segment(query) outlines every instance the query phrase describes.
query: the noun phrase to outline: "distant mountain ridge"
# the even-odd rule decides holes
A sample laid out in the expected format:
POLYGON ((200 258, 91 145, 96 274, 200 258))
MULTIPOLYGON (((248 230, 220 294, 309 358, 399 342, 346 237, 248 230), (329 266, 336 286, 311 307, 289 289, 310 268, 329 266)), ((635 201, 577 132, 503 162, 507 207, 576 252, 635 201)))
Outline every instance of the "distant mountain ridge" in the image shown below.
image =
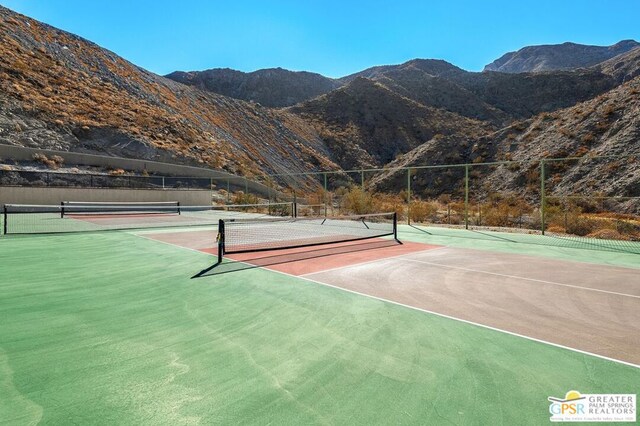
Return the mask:
POLYGON ((220 68, 201 71, 195 71, 187 72, 177 71, 167 75, 166 77, 181 83, 193 86, 219 94, 243 100, 256 102, 268 107, 286 107, 323 94, 341 86, 339 82, 316 73, 291 71, 280 68, 263 69, 248 73, 225 68, 220 68))
MULTIPOLYGON (((558 156, 593 152, 640 153, 640 48, 633 49, 585 69, 523 73, 469 72, 441 60, 415 59, 401 64, 373 67, 339 79, 330 79, 317 74, 274 69, 245 73, 226 69, 209 72, 218 90, 228 90, 229 96, 213 92, 207 85, 207 73, 174 73, 172 80, 146 71, 94 43, 0 7, 0 143, 62 150, 106 153, 117 156, 205 165, 248 176, 393 165, 480 162, 511 157, 528 161, 551 153, 558 156)), ((617 187, 624 193, 637 193, 638 171, 629 167, 623 187, 617 187)), ((511 171, 513 189, 527 177, 527 169, 511 171)), ((403 176, 380 176, 380 186, 397 191, 394 180, 403 176)), ((488 185, 495 188, 508 182, 498 176, 486 176, 488 185)), ((591 174, 596 185, 605 174, 591 174)), ((276 182, 292 181, 303 178, 285 177, 276 182)), ((318 183, 309 178, 304 186, 318 183)), ((416 182, 416 188, 430 184, 416 182)))
POLYGON ((506 73, 541 72, 547 71, 568 70, 590 67, 627 52, 640 46, 635 40, 624 40, 610 46, 595 46, 578 44, 569 42, 553 45, 528 46, 514 52, 510 52, 484 67, 484 71, 494 71, 506 73))

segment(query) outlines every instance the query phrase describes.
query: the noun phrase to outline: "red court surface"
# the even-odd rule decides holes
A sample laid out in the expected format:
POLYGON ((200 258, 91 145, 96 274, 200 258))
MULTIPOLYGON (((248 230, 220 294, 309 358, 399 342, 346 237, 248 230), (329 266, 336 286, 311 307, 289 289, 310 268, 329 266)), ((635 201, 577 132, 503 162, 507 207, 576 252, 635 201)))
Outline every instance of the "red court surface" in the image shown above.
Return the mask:
MULTIPOLYGON (((439 246, 410 242, 400 244, 393 240, 380 239, 348 242, 307 247, 277 250, 267 252, 230 254, 224 257, 243 263, 297 276, 325 271, 394 257, 439 248, 439 246)), ((148 234, 144 234, 145 238, 151 239, 212 254, 217 256, 217 248, 214 241, 215 233, 209 230, 190 232, 171 232, 148 234)))

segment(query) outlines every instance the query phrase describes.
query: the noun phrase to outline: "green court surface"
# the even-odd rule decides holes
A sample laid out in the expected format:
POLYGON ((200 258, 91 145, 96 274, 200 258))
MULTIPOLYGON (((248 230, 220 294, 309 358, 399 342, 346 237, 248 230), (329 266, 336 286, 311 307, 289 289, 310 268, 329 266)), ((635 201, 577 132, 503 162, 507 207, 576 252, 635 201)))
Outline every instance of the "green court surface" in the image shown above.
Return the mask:
POLYGON ((607 265, 640 268, 640 241, 620 241, 588 238, 564 235, 542 235, 533 233, 501 232, 496 232, 481 230, 470 230, 418 225, 398 225, 404 239, 413 241, 444 245, 445 246, 512 253, 607 265))
MULTIPOLYGON (((214 263, 214 257, 122 232, 106 232, 40 236, 0 237, 0 423, 9 424, 229 424, 486 424, 505 425, 546 424, 549 420, 547 396, 561 396, 573 388, 585 393, 637 393, 640 386, 640 369, 336 289, 264 269, 247 269, 236 273, 193 279, 189 277, 214 263)), ((563 256, 575 260, 637 266, 637 255, 622 252, 589 250, 499 240, 499 234, 474 238, 456 233, 429 237, 429 242, 540 255, 563 256)), ((421 241, 423 231, 402 227, 402 239, 421 241)))

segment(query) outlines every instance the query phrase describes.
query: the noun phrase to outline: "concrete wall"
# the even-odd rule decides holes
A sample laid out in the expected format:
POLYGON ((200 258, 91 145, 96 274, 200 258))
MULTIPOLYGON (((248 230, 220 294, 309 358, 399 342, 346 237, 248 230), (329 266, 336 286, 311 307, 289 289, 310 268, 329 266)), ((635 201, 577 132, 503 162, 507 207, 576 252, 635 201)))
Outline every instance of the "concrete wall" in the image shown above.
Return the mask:
POLYGON ((267 186, 257 182, 249 180, 241 176, 234 175, 223 171, 190 166, 159 162, 84 153, 24 147, 0 144, 0 160, 7 159, 22 161, 30 161, 37 152, 47 156, 58 155, 65 160, 65 164, 119 168, 131 171, 141 172, 145 170, 150 173, 161 175, 187 177, 201 177, 214 178, 219 188, 226 189, 228 179, 231 189, 242 190, 248 189, 252 193, 268 197, 273 191, 267 186))
POLYGON ((0 204, 25 204, 58 205, 63 201, 98 201, 103 202, 108 201, 129 202, 164 201, 179 201, 181 205, 204 206, 212 204, 212 192, 208 190, 173 190, 169 189, 161 190, 131 189, 81 188, 18 187, 0 186, 0 204))

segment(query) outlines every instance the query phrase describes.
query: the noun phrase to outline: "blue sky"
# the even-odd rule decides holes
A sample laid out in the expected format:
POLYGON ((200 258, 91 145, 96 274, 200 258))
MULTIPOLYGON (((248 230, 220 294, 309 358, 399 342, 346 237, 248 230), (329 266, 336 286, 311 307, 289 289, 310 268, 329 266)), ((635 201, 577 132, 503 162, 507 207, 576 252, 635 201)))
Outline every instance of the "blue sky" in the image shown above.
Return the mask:
POLYGON ((626 0, 446 1, 372 0, 368 1, 304 0, 211 0, 173 1, 157 0, 0 0, 0 4, 39 20, 84 37, 153 72, 165 74, 175 70, 197 70, 226 67, 247 71, 278 66, 289 69, 313 71, 332 77, 339 77, 376 65, 400 63, 415 57, 443 59, 467 70, 476 71, 503 54, 527 45, 559 43, 569 41, 588 44, 608 45, 624 39, 640 40, 640 0, 626 0))

